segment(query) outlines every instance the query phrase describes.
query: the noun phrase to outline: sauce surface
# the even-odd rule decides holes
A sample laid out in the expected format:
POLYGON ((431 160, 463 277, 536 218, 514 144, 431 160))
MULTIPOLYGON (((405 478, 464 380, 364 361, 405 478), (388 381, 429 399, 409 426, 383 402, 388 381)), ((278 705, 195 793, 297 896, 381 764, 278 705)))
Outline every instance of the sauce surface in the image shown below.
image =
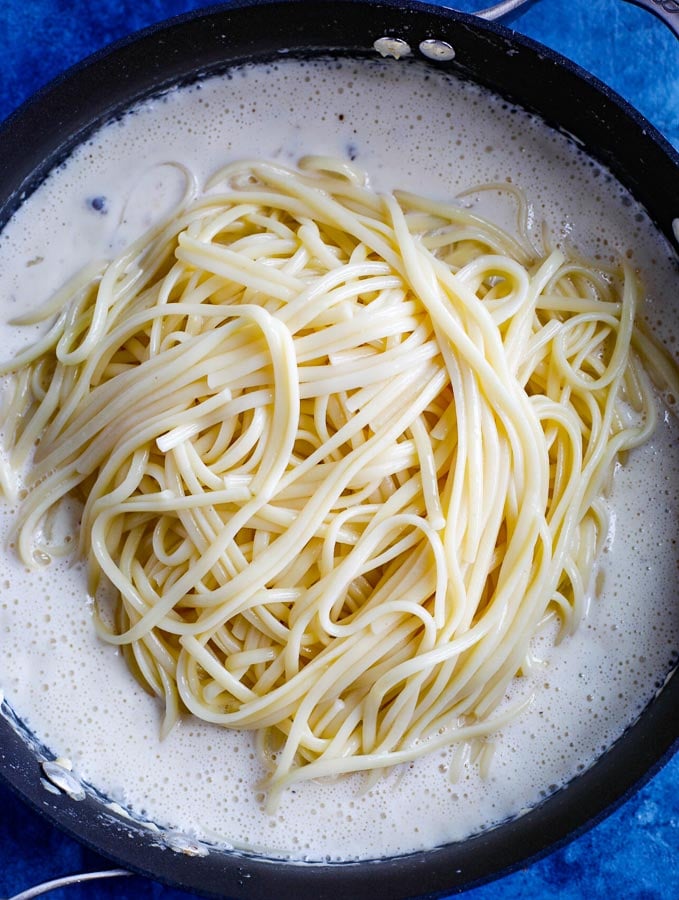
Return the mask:
MULTIPOLYGON (((95 638, 82 566, 57 561, 37 572, 26 572, 9 548, 12 509, 0 508, 0 633, 0 687, 17 715, 55 755, 70 758, 76 775, 137 816, 217 843, 301 859, 347 859, 395 855, 458 840, 526 810, 593 762, 641 712, 673 665, 679 648, 679 612, 676 601, 679 507, 679 428, 670 414, 663 414, 654 440, 618 467, 611 495, 611 527, 588 617, 575 636, 554 649, 548 633, 536 639, 534 672, 514 684, 514 699, 536 693, 531 709, 501 733, 488 780, 470 765, 451 783, 451 753, 435 753, 368 786, 359 776, 334 783, 307 783, 286 794, 275 816, 266 815, 258 785, 263 775, 251 738, 186 718, 163 743, 158 740, 160 708, 131 677, 119 652, 95 638)), ((529 197, 529 227, 537 237, 544 219, 555 242, 572 242, 581 251, 607 259, 626 254, 642 273, 648 296, 643 314, 671 349, 677 345, 677 264, 643 212, 609 174, 564 137, 482 89, 407 60, 304 62, 288 59, 269 66, 247 67, 153 99, 95 134, 31 196, 0 236, 0 336, 5 356, 35 339, 36 329, 6 326, 11 317, 39 305, 88 259, 114 256, 180 198, 185 177, 176 162, 195 172, 200 183, 227 161, 250 156, 292 163, 308 152, 349 158, 366 170, 377 190, 402 188, 445 200, 480 183, 511 181, 529 197)), ((515 219, 514 200, 499 191, 465 197, 464 202, 508 228, 515 219)))

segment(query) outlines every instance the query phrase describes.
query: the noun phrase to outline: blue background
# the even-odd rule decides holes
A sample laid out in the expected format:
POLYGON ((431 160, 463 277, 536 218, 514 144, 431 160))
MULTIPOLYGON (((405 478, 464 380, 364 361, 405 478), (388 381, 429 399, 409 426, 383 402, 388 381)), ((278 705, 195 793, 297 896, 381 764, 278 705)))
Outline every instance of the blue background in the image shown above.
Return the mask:
MULTIPOLYGON (((610 817, 566 846, 527 867, 465 894, 468 900, 512 900, 525 897, 573 900, 619 897, 628 900, 678 900, 679 891, 679 755, 610 817)), ((511 26, 568 56, 608 84, 639 109, 679 150, 679 43, 661 23, 646 12, 620 0, 542 0, 512 22, 511 26)), ((140 28, 205 4, 186 0, 3 0, 0 11, 0 120, 54 76, 97 49, 140 28)), ((85 849, 43 821, 0 784, 0 897, 6 897, 44 880, 68 874, 110 868, 108 861, 85 849)), ((192 895, 136 877, 63 889, 49 895, 57 900, 92 900, 96 898, 179 900, 192 895)), ((491 3, 459 0, 456 7, 471 12, 491 3)))

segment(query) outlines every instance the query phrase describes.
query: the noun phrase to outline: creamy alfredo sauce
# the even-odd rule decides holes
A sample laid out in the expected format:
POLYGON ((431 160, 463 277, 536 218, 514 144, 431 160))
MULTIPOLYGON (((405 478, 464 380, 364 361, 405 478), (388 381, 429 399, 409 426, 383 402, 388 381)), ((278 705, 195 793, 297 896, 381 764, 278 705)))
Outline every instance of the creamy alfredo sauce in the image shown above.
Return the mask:
MULTIPOLYGON (((664 415, 654 441, 618 470, 611 498, 612 528, 588 618, 575 637, 552 651, 550 634, 535 642, 535 654, 545 662, 515 686, 515 697, 537 692, 532 710, 501 732, 489 780, 483 781, 472 766, 453 784, 449 777, 450 753, 442 752, 390 774, 366 791, 358 777, 331 784, 305 784, 286 794, 276 815, 265 814, 257 785, 263 774, 249 737, 187 719, 162 743, 158 740, 159 707, 131 678, 118 651, 95 638, 81 567, 58 563, 27 574, 8 549, 0 553, 0 687, 16 713, 54 753, 71 759, 76 775, 136 815, 220 843, 303 859, 333 859, 393 855, 457 840, 524 810, 587 766, 634 720, 670 669, 679 647, 679 615, 676 599, 679 468, 678 428, 664 415)), ((88 258, 114 255, 170 205, 182 190, 183 176, 166 162, 179 161, 204 178, 228 160, 250 156, 293 162, 305 153, 326 153, 356 160, 381 190, 397 186, 445 199, 480 182, 513 181, 531 198, 531 227, 537 234, 545 218, 556 241, 571 240, 582 250, 607 257, 625 253, 643 272, 648 288, 647 318, 676 349, 676 264, 646 218, 615 181, 562 136, 482 90, 399 60, 355 63, 282 61, 272 66, 245 68, 157 98, 94 135, 31 197, 0 237, 0 315, 3 320, 40 303, 88 258)), ((512 201, 499 195, 466 200, 506 225, 514 217, 512 201)), ((35 338, 34 329, 2 328, 3 356, 35 338)), ((2 509, 2 547, 7 546, 12 510, 2 509)))

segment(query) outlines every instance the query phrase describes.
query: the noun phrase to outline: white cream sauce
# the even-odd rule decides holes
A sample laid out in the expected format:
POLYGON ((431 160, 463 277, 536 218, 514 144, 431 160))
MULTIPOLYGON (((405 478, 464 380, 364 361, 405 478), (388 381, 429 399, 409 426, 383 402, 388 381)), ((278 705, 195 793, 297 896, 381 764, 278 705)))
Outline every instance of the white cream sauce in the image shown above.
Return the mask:
MULTIPOLYGON (((81 567, 59 563, 28 574, 8 549, 0 554, 0 687, 10 705, 54 755, 70 759, 75 774, 134 815, 209 841, 302 859, 333 859, 393 855, 456 840, 522 812, 586 767, 632 722, 662 683, 679 649, 676 537, 679 532, 679 429, 666 413, 652 442, 618 470, 610 503, 614 512, 609 544, 601 564, 603 586, 579 632, 553 651, 549 635, 536 641, 536 652, 545 663, 516 685, 515 696, 537 695, 529 713, 503 730, 487 782, 471 766, 455 784, 448 779, 449 753, 441 752, 391 774, 365 792, 359 777, 330 784, 305 784, 286 794, 275 816, 265 814, 257 784, 263 773, 249 737, 187 719, 163 742, 158 740, 159 708, 130 677, 119 651, 95 639, 81 567)), ((481 89, 376 53, 375 62, 307 63, 284 59, 266 68, 248 68, 155 98, 92 137, 31 197, 0 237, 0 317, 3 321, 40 303, 88 258, 114 255, 173 202, 184 185, 180 171, 163 163, 180 161, 204 178, 227 161, 252 155, 292 162, 305 153, 328 153, 357 161, 380 190, 396 186, 443 198, 482 182, 510 180, 524 189, 531 201, 531 228, 537 236, 544 218, 555 238, 605 258, 625 253, 643 273, 649 291, 644 315, 677 352, 677 264, 643 213, 617 183, 567 139, 481 89)), ((505 224, 513 219, 512 201, 499 195, 466 200, 505 224)), ((3 356, 35 338, 34 328, 0 329, 3 356)), ((4 509, 0 518, 2 546, 6 548, 13 510, 4 509)))

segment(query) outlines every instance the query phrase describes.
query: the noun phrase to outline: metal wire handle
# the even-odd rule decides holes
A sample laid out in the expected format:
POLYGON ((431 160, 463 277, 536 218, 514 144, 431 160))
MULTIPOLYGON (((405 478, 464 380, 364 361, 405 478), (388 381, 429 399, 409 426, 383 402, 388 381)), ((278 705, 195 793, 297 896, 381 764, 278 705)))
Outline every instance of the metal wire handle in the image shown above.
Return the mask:
POLYGON ((113 869, 96 872, 84 873, 58 878, 40 884, 14 895, 6 900, 29 900, 56 889, 82 883, 87 881, 125 876, 130 876, 134 874, 124 869, 113 869))
POLYGON ((508 17, 522 8, 526 8, 537 0, 502 0, 504 1, 473 13, 478 17, 490 21, 508 17))
MULTIPOLYGON (((652 13, 658 18, 671 30, 675 37, 679 38, 679 0, 626 0, 629 2, 652 13)), ((477 12, 477 16, 486 20, 495 20, 507 17, 521 9, 527 7, 537 0, 505 0, 477 12)))
POLYGON ((673 33, 679 39, 679 0, 626 0, 656 15, 673 33))

